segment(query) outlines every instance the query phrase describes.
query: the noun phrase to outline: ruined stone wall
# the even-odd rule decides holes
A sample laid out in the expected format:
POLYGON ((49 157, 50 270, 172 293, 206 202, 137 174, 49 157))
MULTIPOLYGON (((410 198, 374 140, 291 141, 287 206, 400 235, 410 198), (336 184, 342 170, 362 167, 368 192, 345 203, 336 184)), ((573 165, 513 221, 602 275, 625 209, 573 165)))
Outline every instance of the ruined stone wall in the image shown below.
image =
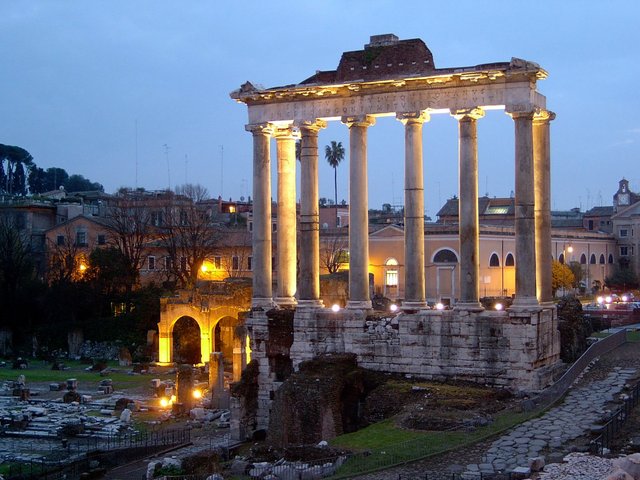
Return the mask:
POLYGON ((463 379, 491 385, 504 386, 514 390, 539 390, 551 382, 551 376, 559 360, 559 338, 555 308, 546 308, 536 312, 494 312, 426 311, 401 315, 388 319, 369 319, 361 312, 298 312, 295 321, 297 326, 291 351, 294 367, 302 361, 327 353, 351 352, 356 354, 360 366, 374 370, 414 375, 431 379, 463 379))

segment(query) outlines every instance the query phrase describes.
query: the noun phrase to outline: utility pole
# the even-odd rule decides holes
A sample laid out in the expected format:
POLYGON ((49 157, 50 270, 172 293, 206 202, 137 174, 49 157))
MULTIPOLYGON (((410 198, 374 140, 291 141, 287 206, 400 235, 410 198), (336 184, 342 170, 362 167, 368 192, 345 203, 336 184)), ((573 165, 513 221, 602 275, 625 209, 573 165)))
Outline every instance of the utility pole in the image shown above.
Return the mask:
POLYGON ((163 146, 167 165, 168 181, 168 190, 171 190, 171 178, 170 171, 169 156, 169 152, 170 148, 168 144, 164 143, 163 146))

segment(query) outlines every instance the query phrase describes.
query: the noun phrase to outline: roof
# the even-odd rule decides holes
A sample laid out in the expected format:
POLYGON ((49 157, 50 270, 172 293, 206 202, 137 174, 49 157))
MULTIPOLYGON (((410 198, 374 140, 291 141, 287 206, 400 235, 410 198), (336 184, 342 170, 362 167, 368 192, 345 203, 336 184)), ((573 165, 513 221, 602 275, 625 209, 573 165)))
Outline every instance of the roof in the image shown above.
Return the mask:
MULTIPOLYGON (((496 216, 513 217, 514 213, 514 198, 490 198, 486 196, 478 198, 478 211, 480 216, 496 216)), ((436 215, 439 217, 457 217, 459 209, 459 198, 450 198, 438 212, 436 215)))
POLYGON ((613 215, 614 211, 613 206, 598 206, 592 208, 583 214, 586 217, 596 217, 609 216, 613 215))

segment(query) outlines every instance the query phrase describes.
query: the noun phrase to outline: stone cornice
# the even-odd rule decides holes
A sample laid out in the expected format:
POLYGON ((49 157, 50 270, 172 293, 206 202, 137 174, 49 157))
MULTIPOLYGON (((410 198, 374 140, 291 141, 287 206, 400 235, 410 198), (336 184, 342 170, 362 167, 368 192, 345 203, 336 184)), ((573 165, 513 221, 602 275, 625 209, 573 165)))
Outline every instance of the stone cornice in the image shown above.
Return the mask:
POLYGON ((357 81, 339 84, 313 85, 306 84, 292 85, 265 89, 256 87, 248 81, 230 94, 231 98, 246 104, 268 104, 272 103, 309 100, 320 97, 343 98, 375 93, 381 93, 399 91, 426 90, 434 88, 465 86, 472 84, 488 85, 495 83, 507 83, 528 81, 534 84, 539 79, 547 78, 547 72, 537 64, 518 59, 512 59, 510 63, 505 62, 478 66, 435 70, 433 75, 425 76, 397 78, 386 78, 373 81, 357 81))

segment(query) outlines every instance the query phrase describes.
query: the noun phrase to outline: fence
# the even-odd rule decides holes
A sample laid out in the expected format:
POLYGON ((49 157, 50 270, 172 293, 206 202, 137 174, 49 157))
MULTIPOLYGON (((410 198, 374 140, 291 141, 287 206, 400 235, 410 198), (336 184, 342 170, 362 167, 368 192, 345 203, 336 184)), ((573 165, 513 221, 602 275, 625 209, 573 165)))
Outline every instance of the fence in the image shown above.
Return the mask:
POLYGON ((632 409, 640 403, 640 382, 633 387, 633 388, 621 407, 614 412, 606 424, 602 426, 601 433, 596 438, 591 441, 591 449, 592 453, 598 454, 602 455, 605 448, 609 450, 618 432, 619 432, 631 413, 632 409))
POLYGON ((527 410, 548 407, 562 398, 568 389, 589 364, 598 357, 618 347, 626 342, 627 331, 624 329, 620 331, 602 339, 590 346, 583 354, 563 375, 559 380, 537 397, 533 399, 533 408, 529 407, 527 410))
POLYGON ((6 479, 18 478, 23 479, 28 478, 32 479, 39 478, 50 480, 61 478, 66 475, 72 478, 78 474, 89 469, 90 456, 95 457, 117 451, 117 457, 113 460, 120 464, 141 458, 161 449, 190 442, 190 429, 173 429, 148 432, 143 432, 100 438, 89 438, 76 441, 60 441, 58 448, 52 448, 51 453, 37 459, 25 460, 5 461, 3 470, 6 479))

